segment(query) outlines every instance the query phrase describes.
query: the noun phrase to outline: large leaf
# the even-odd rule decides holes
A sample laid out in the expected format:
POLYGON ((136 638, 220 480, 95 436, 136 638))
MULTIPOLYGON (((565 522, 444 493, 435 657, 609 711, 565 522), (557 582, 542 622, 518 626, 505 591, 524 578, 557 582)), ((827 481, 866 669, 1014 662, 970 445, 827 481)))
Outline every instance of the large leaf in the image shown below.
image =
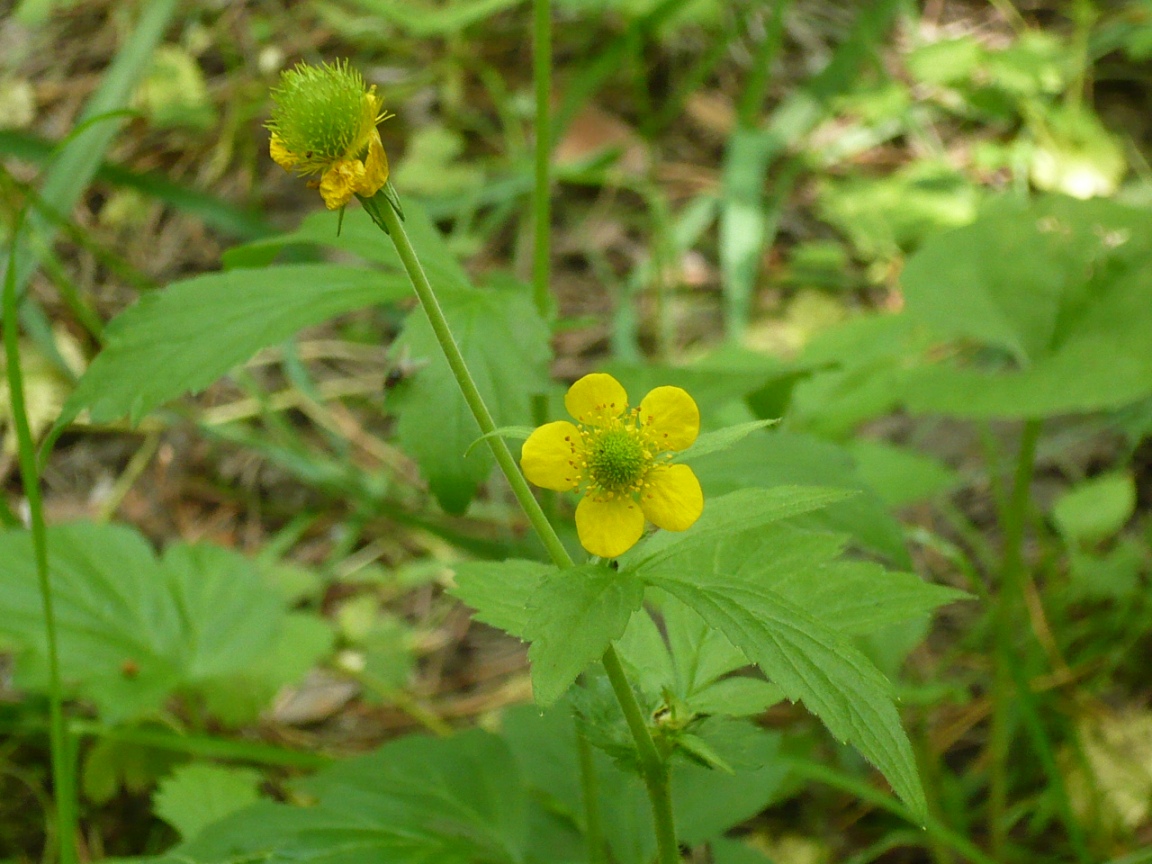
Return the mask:
POLYGON ((906 382, 906 402, 912 410, 975 417, 1042 417, 1058 413, 1102 410, 1128 404, 1152 392, 1152 353, 1147 348, 1147 334, 1152 331, 1152 223, 1146 212, 1103 201, 1079 201, 1052 197, 1025 204, 1007 199, 990 208, 975 224, 932 239, 907 265, 902 276, 910 315, 928 325, 938 337, 981 346, 985 350, 961 352, 962 363, 948 362, 917 369, 906 382))
POLYGON ((962 595, 950 590, 924 584, 909 574, 889 574, 877 565, 837 561, 840 539, 780 524, 738 534, 716 535, 707 543, 688 545, 674 556, 641 560, 634 571, 639 578, 671 594, 720 631, 794 701, 802 700, 839 740, 850 742, 887 776, 895 791, 919 814, 924 814, 924 800, 910 746, 895 710, 891 685, 848 637, 900 619, 915 617, 962 595))
POLYGON ((865 656, 834 631, 821 625, 817 620, 770 590, 738 582, 727 584, 695 584, 687 574, 662 573, 653 576, 650 583, 668 591, 695 610, 745 652, 793 701, 802 700, 839 740, 851 743, 886 775, 895 790, 919 816, 926 814, 926 805, 909 742, 895 710, 891 685, 865 656))
POLYGON ((583 669, 602 655, 610 643, 622 635, 632 614, 640 608, 643 598, 643 584, 629 573, 617 571, 605 566, 592 565, 572 569, 554 570, 543 579, 531 598, 528 631, 532 644, 529 653, 535 699, 542 706, 551 705, 564 693, 583 669))
MULTIPOLYGON (((62 678, 70 691, 96 702, 106 721, 118 721, 158 710, 169 695, 178 690, 224 700, 231 708, 229 719, 247 719, 283 685, 297 677, 330 648, 330 636, 317 640, 310 625, 303 626, 309 637, 302 640, 277 591, 261 579, 254 566, 243 557, 220 547, 176 545, 158 560, 140 535, 124 527, 79 523, 52 527, 49 532, 49 549, 62 678), (245 712, 225 697, 243 682, 245 712)), ((30 538, 25 531, 0 532, 0 635, 23 650, 16 665, 20 681, 34 689, 46 686, 43 616, 30 538)))
POLYGON ((751 661, 718 630, 712 627, 691 609, 672 597, 662 596, 658 605, 663 623, 663 634, 647 611, 633 616, 623 637, 616 645, 625 663, 633 671, 635 684, 654 705, 665 702, 669 697, 689 715, 718 715, 734 717, 757 714, 785 697, 780 688, 762 679, 730 674, 749 665, 751 661))
POLYGON ((410 295, 411 289, 400 276, 368 270, 328 265, 296 265, 208 274, 177 282, 158 292, 147 295, 115 319, 106 331, 107 343, 79 383, 64 412, 69 417, 87 406, 94 422, 109 422, 127 415, 135 423, 154 408, 185 393, 199 391, 262 348, 285 340, 301 329, 344 312, 376 303, 397 301, 410 295))
POLYGON ((161 858, 145 859, 153 864, 219 864, 238 860, 285 864, 361 864, 370 860, 405 864, 511 864, 525 860, 528 803, 512 757, 502 739, 476 729, 442 741, 413 736, 389 744, 374 753, 336 765, 301 783, 302 789, 314 801, 313 806, 302 808, 262 801, 202 830, 194 841, 180 846, 161 858))
MULTIPOLYGON (((770 590, 783 600, 796 605, 824 625, 845 635, 866 634, 886 625, 919 618, 939 606, 969 596, 962 591, 929 583, 912 573, 890 571, 876 563, 841 559, 844 538, 835 534, 806 531, 790 523, 778 523, 748 532, 720 537, 713 542, 683 549, 670 563, 641 563, 634 572, 642 578, 669 570, 695 574, 701 582, 721 584, 750 583, 770 590)), ((669 627, 670 641, 687 626, 674 617, 677 627, 669 627)), ((695 670, 695 674, 707 673, 707 668, 695 670)))

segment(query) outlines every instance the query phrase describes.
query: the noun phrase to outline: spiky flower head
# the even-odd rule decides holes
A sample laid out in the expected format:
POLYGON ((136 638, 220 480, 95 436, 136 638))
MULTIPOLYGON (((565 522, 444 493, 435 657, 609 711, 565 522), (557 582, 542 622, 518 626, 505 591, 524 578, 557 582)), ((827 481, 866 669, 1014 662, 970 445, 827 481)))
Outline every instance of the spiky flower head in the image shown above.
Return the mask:
POLYGON ((388 176, 388 165, 377 127, 387 116, 374 86, 367 88, 361 75, 344 60, 315 67, 304 63, 282 73, 279 87, 272 91, 274 108, 267 127, 271 132, 270 151, 273 159, 285 169, 303 176, 321 174, 319 187, 328 209, 338 209, 348 203, 354 194, 371 196, 384 186, 388 176))

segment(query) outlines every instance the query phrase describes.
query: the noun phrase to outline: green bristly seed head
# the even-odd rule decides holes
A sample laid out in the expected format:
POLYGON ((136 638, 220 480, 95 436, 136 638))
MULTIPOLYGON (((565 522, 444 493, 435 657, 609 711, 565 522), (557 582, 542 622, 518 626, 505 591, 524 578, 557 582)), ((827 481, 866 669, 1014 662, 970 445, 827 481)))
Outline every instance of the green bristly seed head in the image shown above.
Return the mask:
POLYGON ((623 429, 603 431, 596 438, 587 457, 587 468, 592 481, 606 491, 621 492, 632 489, 642 477, 647 463, 642 443, 637 436, 623 429))
POLYGON ((343 158, 363 132, 366 88, 362 76, 345 62, 316 67, 302 64, 282 73, 279 87, 272 91, 275 106, 267 128, 278 135, 286 149, 306 162, 322 162, 343 158))

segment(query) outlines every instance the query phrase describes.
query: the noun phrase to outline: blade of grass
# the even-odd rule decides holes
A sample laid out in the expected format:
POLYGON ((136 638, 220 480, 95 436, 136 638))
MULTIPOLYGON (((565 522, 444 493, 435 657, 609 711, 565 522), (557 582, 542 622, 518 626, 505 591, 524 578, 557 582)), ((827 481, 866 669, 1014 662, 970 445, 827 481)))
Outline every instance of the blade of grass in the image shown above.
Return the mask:
POLYGON ((45 636, 49 678, 49 730, 55 810, 55 837, 60 864, 75 864, 78 857, 75 843, 77 804, 68 739, 63 710, 63 694, 59 668, 57 635, 49 567, 46 531, 35 443, 32 436, 26 405, 19 344, 18 309, 15 262, 24 221, 25 210, 14 227, 4 282, 3 297, 4 317, 7 321, 3 335, 12 424, 16 431, 22 488, 28 504, 31 534, 45 625, 45 636))
MULTIPOLYGON (((248 240, 271 235, 275 230, 258 212, 239 207, 208 193, 201 192, 170 180, 156 172, 138 172, 110 162, 100 162, 92 178, 117 186, 134 190, 151 197, 176 210, 198 219, 206 225, 237 239, 248 240)), ((0 153, 42 166, 47 165, 59 145, 37 136, 15 130, 0 130, 0 153)))
POLYGON ((239 741, 198 734, 185 735, 161 729, 133 727, 108 727, 93 721, 75 720, 69 726, 76 737, 87 736, 203 757, 252 762, 258 764, 310 769, 319 769, 331 764, 333 758, 320 753, 292 750, 259 742, 239 741))
POLYGON ((753 125, 763 99, 771 63, 778 49, 780 21, 786 0, 776 0, 773 22, 757 56, 757 62, 740 101, 738 127, 730 141, 725 158, 723 187, 724 199, 720 224, 721 275, 725 299, 725 327, 729 339, 739 339, 746 327, 761 253, 770 240, 769 221, 759 193, 774 162, 807 134, 828 114, 833 97, 852 88, 866 59, 872 56, 902 5, 901 0, 885 0, 862 7, 850 36, 838 47, 826 67, 782 102, 762 126, 753 125))
MULTIPOLYGON (((127 43, 122 47, 104 75, 99 87, 87 103, 77 125, 123 109, 127 104, 137 84, 146 72, 155 48, 159 43, 177 7, 177 0, 151 0, 145 7, 127 43)), ((123 121, 110 121, 91 124, 70 140, 46 168, 40 193, 43 200, 56 212, 69 213, 89 185, 123 121)), ((15 269, 15 295, 20 296, 38 266, 39 257, 34 249, 24 247, 8 266, 15 269)), ((50 220, 36 212, 30 215, 27 228, 45 244, 50 243, 56 231, 50 220)))
POLYGON ((920 821, 898 800, 851 776, 803 758, 784 756, 781 760, 798 774, 809 779, 841 790, 870 803, 908 822, 918 828, 922 827, 928 836, 964 856, 974 864, 998 864, 995 860, 981 852, 973 843, 949 828, 930 815, 921 826, 920 821))

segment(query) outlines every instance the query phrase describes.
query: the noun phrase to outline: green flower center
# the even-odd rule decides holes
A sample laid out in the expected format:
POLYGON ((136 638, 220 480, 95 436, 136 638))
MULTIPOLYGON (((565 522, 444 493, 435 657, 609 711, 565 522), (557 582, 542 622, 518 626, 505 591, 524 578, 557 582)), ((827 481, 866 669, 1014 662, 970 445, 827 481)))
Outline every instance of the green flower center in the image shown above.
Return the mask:
POLYGON ((345 63, 316 67, 302 64, 282 74, 279 87, 272 94, 275 105, 268 127, 279 136, 285 148, 303 161, 319 163, 343 159, 362 136, 365 117, 365 84, 360 74, 345 63))
POLYGON ((642 480, 650 461, 650 455, 645 449, 641 438, 631 430, 621 428, 601 431, 595 435, 586 457, 586 466, 592 484, 607 492, 622 493, 636 489, 642 480))

